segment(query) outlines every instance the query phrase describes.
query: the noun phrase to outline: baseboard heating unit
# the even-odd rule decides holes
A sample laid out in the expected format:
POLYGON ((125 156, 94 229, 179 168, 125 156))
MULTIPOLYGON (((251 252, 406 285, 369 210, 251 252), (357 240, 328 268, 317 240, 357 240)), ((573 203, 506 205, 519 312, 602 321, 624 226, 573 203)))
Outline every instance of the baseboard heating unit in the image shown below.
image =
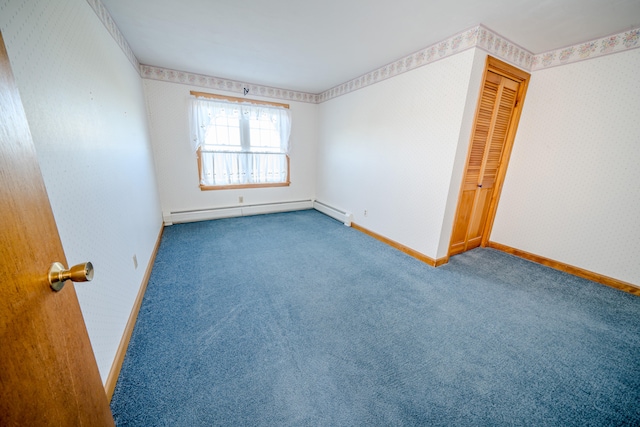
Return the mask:
POLYGON ((351 213, 347 212, 318 201, 317 200, 313 202, 313 208, 341 222, 346 226, 350 227, 353 217, 351 213))
POLYGON ((292 211, 310 209, 314 208, 314 204, 313 200, 298 201, 245 205, 197 210, 174 211, 163 214, 163 220, 165 225, 170 225, 180 223, 210 220, 216 219, 254 215, 292 211))

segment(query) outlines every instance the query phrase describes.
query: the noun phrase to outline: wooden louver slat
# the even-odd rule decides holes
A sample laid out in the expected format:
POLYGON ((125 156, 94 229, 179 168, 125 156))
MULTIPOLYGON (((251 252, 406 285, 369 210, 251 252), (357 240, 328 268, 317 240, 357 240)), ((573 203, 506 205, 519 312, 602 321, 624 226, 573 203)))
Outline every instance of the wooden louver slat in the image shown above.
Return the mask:
POLYGON ((483 173, 482 182, 483 188, 492 187, 495 183, 496 178, 499 168, 504 146, 508 131, 512 112, 515 104, 516 92, 508 87, 503 86, 497 107, 498 109, 491 139, 489 146, 489 150, 483 173))
POLYGON ((483 90, 483 94, 479 108, 478 116, 469 157, 465 179, 465 185, 470 187, 475 186, 480 182, 480 175, 485 152, 486 143, 489 136, 490 127, 495 103, 498 95, 499 84, 490 81, 486 81, 483 90))

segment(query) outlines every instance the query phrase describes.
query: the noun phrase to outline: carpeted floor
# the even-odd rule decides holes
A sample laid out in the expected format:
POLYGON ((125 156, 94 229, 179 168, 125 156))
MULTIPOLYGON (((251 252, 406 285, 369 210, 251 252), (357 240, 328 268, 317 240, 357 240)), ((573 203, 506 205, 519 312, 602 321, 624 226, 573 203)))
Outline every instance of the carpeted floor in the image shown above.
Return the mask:
POLYGON ((117 426, 579 426, 640 425, 640 298, 489 249, 477 249, 452 258, 449 264, 435 269, 313 210, 167 226, 112 402, 112 408, 117 426))

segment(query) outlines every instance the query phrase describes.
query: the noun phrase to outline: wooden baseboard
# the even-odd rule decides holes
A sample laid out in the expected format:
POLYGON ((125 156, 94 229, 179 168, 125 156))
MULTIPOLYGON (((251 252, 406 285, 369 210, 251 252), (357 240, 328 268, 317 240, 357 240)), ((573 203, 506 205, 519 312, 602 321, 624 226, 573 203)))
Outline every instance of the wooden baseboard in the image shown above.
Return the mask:
POLYGON ((498 250, 553 268, 573 275, 593 281, 636 295, 640 296, 640 287, 623 281, 606 276, 577 267, 557 261, 534 254, 528 252, 495 242, 489 241, 486 246, 498 250))
POLYGON ((399 243, 385 237, 354 223, 351 223, 351 227, 380 241, 386 244, 431 266, 436 267, 445 264, 449 261, 449 257, 440 258, 435 260, 419 252, 399 243))
POLYGON ((114 360, 105 384, 105 391, 109 401, 111 401, 124 359, 129 343, 147 287, 154 262, 156 257, 163 233, 164 227, 161 227, 156 243, 148 264, 139 290, 117 350, 114 360))

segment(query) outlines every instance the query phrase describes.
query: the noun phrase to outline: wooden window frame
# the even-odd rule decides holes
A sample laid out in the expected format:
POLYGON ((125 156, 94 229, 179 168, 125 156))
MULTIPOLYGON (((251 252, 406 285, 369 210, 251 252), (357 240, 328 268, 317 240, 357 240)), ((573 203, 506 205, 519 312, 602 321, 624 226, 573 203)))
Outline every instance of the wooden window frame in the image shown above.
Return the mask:
MULTIPOLYGON (((202 184, 202 158, 201 153, 202 149, 199 147, 197 150, 197 159, 199 186, 201 191, 224 190, 238 189, 257 188, 284 187, 290 186, 290 159, 289 155, 286 155, 287 163, 287 179, 285 182, 271 183, 234 184, 228 185, 219 185, 215 186, 202 184)), ((201 98, 214 99, 235 102, 242 102, 260 105, 265 105, 285 108, 288 109, 290 108, 289 104, 255 100, 228 96, 196 91, 190 91, 190 95, 201 98)))

